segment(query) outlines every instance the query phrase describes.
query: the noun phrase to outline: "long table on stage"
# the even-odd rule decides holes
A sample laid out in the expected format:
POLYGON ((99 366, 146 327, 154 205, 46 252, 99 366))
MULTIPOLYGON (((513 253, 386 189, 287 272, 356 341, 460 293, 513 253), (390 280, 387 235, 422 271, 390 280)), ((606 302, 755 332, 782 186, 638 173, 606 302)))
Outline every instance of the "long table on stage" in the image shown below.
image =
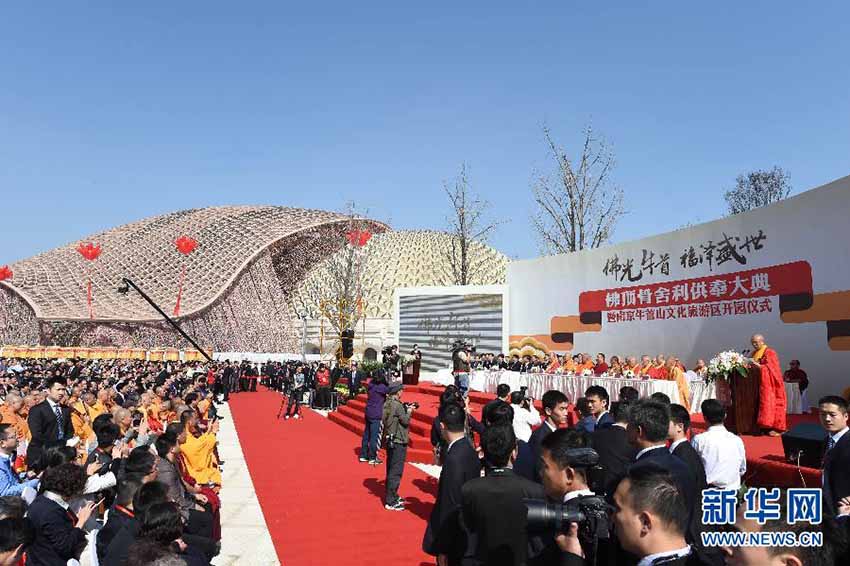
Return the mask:
MULTIPOLYGON (((691 412, 700 412, 701 403, 705 400, 711 398, 718 399, 716 383, 708 383, 701 381, 693 381, 689 382, 691 407, 691 412)), ((787 403, 786 414, 802 414, 808 410, 808 407, 804 407, 801 393, 799 389, 799 384, 785 382, 785 388, 787 403)))
MULTIPOLYGON (((665 393, 674 402, 681 402, 678 387, 675 381, 587 376, 570 376, 561 374, 529 373, 502 370, 500 371, 472 371, 470 377, 470 390, 495 393, 499 384, 506 383, 511 387, 511 391, 516 391, 525 385, 528 389, 528 395, 539 400, 545 392, 552 389, 562 391, 573 402, 584 395, 585 390, 592 385, 601 385, 606 389, 613 400, 617 399, 620 388, 632 385, 643 398, 657 392, 665 393)), ((433 381, 443 385, 455 383, 451 370, 439 370, 433 381)))

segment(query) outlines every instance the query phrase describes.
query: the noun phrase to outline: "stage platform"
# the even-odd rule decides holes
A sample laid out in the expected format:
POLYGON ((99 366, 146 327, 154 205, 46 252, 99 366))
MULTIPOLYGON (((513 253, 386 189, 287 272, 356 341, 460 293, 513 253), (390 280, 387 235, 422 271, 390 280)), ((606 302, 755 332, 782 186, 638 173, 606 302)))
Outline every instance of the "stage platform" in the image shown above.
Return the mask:
MULTIPOLYGON (((786 462, 783 453, 781 437, 743 435, 747 458, 747 471, 745 479, 748 486, 817 487, 821 486, 821 470, 797 466, 786 462)), ((410 430, 411 443, 409 447, 407 461, 433 464, 433 455, 430 442, 431 424, 438 411, 439 397, 445 387, 426 383, 415 386, 405 386, 402 400, 406 402, 417 401, 421 406, 413 415, 410 430)), ((351 400, 337 411, 328 415, 330 420, 361 436, 365 426, 365 411, 366 395, 362 394, 351 400)), ((475 418, 480 419, 483 406, 495 397, 489 394, 472 391, 469 396, 472 413, 475 418)), ((815 413, 801 415, 788 415, 788 428, 802 422, 819 422, 815 413)), ((692 428, 695 434, 704 431, 706 427, 701 414, 691 414, 692 428)), ((534 403, 540 409, 540 400, 534 403)))

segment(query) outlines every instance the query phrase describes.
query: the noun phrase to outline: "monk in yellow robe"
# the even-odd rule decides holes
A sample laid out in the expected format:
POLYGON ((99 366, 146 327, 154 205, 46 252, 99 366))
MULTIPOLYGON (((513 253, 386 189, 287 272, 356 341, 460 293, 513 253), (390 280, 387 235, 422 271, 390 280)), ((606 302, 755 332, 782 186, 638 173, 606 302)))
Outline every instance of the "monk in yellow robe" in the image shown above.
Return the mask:
POLYGON ((71 411, 71 419, 75 434, 80 440, 82 445, 86 446, 88 440, 94 437, 94 433, 91 427, 91 418, 86 405, 80 397, 80 387, 74 387, 67 403, 71 411))
POLYGON ((690 396, 689 385, 684 373, 677 362, 676 359, 671 357, 671 358, 667 360, 666 369, 667 380, 674 381, 677 383, 680 398, 679 403, 687 409, 690 414, 691 409, 690 404, 690 396))
POLYGON ((95 404, 89 408, 91 409, 89 413, 92 421, 100 415, 108 412, 108 404, 109 394, 107 390, 100 390, 97 394, 95 404))
POLYGON ((221 486, 221 475, 215 455, 215 449, 217 441, 216 437, 219 427, 218 420, 211 424, 208 432, 197 434, 197 417, 193 410, 187 410, 180 417, 186 431, 185 440, 180 446, 180 450, 187 472, 200 484, 210 483, 221 486))

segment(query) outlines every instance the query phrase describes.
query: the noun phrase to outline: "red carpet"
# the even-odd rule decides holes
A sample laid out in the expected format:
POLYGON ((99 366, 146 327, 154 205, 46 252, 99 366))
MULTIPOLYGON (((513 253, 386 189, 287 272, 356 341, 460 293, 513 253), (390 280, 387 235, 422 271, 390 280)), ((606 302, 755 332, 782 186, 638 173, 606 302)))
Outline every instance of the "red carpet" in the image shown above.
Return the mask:
POLYGON ((383 506, 385 466, 374 467, 357 461, 360 438, 310 410, 303 410, 304 420, 276 420, 281 397, 278 393, 264 392, 231 395, 230 405, 238 435, 261 507, 280 561, 286 566, 341 564, 348 566, 371 565, 409 565, 434 564, 433 559, 421 551, 421 540, 432 508, 437 486, 436 481, 410 465, 406 465, 399 494, 407 501, 407 510, 403 512, 386 511, 383 506))

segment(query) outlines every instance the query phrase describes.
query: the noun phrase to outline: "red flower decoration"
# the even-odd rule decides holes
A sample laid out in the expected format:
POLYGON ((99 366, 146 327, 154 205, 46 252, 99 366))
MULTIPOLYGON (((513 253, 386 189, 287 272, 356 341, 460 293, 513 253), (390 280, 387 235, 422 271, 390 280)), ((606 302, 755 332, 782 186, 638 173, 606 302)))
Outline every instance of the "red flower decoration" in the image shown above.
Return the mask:
POLYGON ((198 242, 192 238, 187 236, 180 236, 175 242, 176 247, 182 254, 187 255, 196 249, 198 245, 198 242))
POLYGON ((355 231, 348 232, 346 236, 351 245, 359 247, 364 247, 372 236, 372 232, 364 231, 353 230, 355 231))
POLYGON ((0 267, 0 281, 12 278, 13 274, 12 270, 10 269, 8 265, 3 265, 5 266, 0 267))
POLYGON ((78 245, 77 250, 86 260, 92 261, 97 259, 101 253, 102 249, 99 244, 95 244, 91 242, 84 243, 86 244, 81 243, 78 245))

